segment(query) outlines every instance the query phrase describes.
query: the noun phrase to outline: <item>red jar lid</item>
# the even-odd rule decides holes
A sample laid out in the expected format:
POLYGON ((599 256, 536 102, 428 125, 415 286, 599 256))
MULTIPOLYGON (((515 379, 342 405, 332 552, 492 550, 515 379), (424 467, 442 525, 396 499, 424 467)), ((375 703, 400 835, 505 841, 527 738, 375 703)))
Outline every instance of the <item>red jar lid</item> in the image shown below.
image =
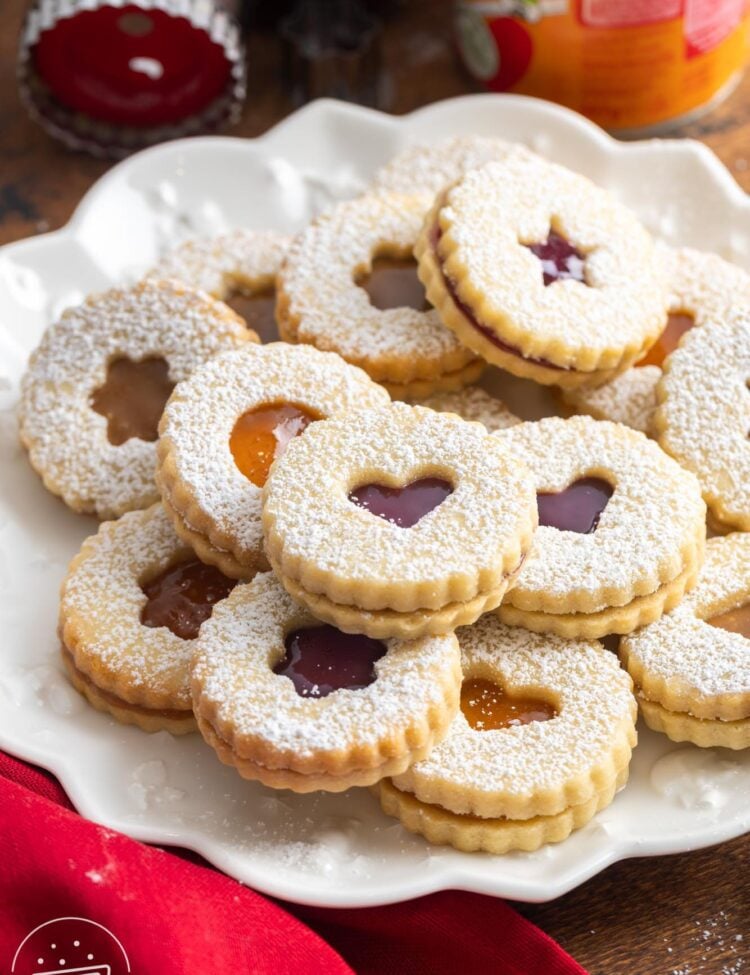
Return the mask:
POLYGON ((245 93, 244 51, 229 0, 102 0, 36 0, 27 16, 21 39, 19 72, 22 94, 32 113, 46 129, 72 147, 82 148, 100 155, 122 155, 134 149, 178 136, 214 130, 238 115, 245 93))

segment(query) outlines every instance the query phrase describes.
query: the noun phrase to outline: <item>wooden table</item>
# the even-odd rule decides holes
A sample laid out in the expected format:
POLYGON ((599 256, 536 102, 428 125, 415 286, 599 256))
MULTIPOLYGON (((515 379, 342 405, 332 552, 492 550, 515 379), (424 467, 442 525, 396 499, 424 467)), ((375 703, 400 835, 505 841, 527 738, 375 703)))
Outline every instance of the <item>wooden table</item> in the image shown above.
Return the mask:
MULTIPOLYGON (((750 975, 750 835, 709 850, 658 859, 633 860, 615 865, 577 890, 556 901, 541 905, 519 905, 519 909, 556 939, 595 975, 750 975)), ((67 221, 80 197, 107 168, 107 163, 65 151, 28 120, 17 96, 14 75, 16 41, 25 3, 21 0, 4 0, 0 17, 0 132, 2 136, 2 168, 0 172, 0 243, 57 228, 67 221)), ((476 90, 454 59, 450 41, 449 0, 410 0, 388 26, 385 39, 385 62, 390 81, 389 110, 400 113, 439 99, 476 90)), ((700 138, 718 154, 744 188, 750 190, 750 71, 733 96, 710 115, 676 134, 700 138)), ((255 137, 291 110, 279 84, 279 55, 272 38, 250 39, 250 93, 241 123, 233 134, 255 137)))

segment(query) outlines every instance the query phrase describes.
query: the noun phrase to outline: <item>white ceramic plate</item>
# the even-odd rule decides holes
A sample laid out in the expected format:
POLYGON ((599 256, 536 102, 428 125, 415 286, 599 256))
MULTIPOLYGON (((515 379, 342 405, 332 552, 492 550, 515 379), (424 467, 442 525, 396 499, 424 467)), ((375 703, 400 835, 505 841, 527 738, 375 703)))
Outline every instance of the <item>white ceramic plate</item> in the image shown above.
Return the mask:
POLYGON ((85 197, 67 228, 4 248, 0 260, 0 746, 55 772, 82 814, 143 840, 193 848, 231 875, 260 890, 292 900, 323 905, 365 905, 396 901, 443 888, 462 888, 520 899, 543 900, 562 894, 618 859, 688 850, 736 836, 750 827, 750 755, 677 746, 643 728, 628 786, 609 808, 565 842, 531 854, 471 855, 429 846, 383 815, 367 791, 300 797, 248 783, 220 763, 197 735, 175 740, 165 733, 152 736, 124 727, 89 709, 60 674, 55 630, 58 587, 68 562, 95 522, 75 515, 45 491, 17 444, 14 412, 19 378, 27 357, 51 318, 89 292, 134 276, 178 237, 238 225, 296 230, 332 198, 357 193, 372 172, 408 142, 439 140, 458 133, 492 134, 520 141, 610 187, 667 240, 713 249, 750 267, 750 203, 712 153, 698 143, 653 141, 622 145, 570 112, 539 101, 509 96, 474 96, 441 103, 400 119, 332 102, 318 102, 292 116, 260 140, 204 138, 166 144, 136 156, 112 169, 85 197))

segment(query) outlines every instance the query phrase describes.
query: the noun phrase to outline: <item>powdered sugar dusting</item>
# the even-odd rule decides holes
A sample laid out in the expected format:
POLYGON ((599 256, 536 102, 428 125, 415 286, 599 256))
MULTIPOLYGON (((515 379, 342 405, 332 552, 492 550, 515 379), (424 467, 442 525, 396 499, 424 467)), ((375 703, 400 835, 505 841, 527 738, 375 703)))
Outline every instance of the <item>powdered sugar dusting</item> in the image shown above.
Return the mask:
POLYGON ((562 391, 562 398, 569 405, 598 419, 620 423, 644 433, 649 433, 652 415, 657 403, 656 388, 663 371, 658 366, 650 365, 629 369, 598 388, 582 387, 562 391))
POLYGON ((596 642, 568 641, 549 635, 539 635, 501 624, 497 618, 487 615, 475 624, 458 630, 464 679, 479 675, 511 690, 531 688, 555 702, 558 712, 554 719, 489 731, 472 729, 462 712, 457 715, 445 739, 434 748, 429 757, 394 779, 394 785, 429 802, 432 790, 441 784, 456 801, 449 806, 457 813, 469 812, 472 793, 479 801, 505 796, 516 802, 537 793, 564 790, 567 782, 607 764, 615 749, 623 743, 623 727, 635 723, 635 704, 628 676, 619 668, 616 658, 596 642))
POLYGON ((178 382, 188 377, 195 367, 223 349, 245 343, 248 333, 241 319, 224 306, 175 282, 145 283, 128 290, 113 290, 89 297, 81 306, 67 311, 56 325, 50 326, 32 357, 21 385, 20 422, 22 440, 30 452, 31 462, 52 489, 77 510, 96 511, 102 517, 115 516, 134 508, 144 507, 159 499, 154 482, 156 444, 133 437, 119 446, 109 443, 106 418, 93 410, 89 401, 93 391, 105 383, 109 361, 122 356, 137 361, 153 356, 167 360, 170 380, 178 382))
POLYGON ((652 592, 684 571, 683 559, 702 529, 705 511, 697 481, 643 435, 617 424, 579 416, 568 419, 548 418, 494 434, 519 455, 532 470, 538 492, 560 492, 575 480, 587 476, 601 477, 615 487, 595 531, 586 535, 541 525, 534 538, 531 554, 507 600, 517 608, 553 612, 596 612, 612 605, 624 605, 636 596, 652 592))
POLYGON ((147 601, 139 583, 146 577, 152 577, 191 553, 175 534, 165 513, 158 504, 146 510, 127 514, 117 521, 103 524, 96 535, 86 541, 63 584, 60 614, 61 628, 72 645, 76 666, 85 673, 93 676, 98 686, 131 702, 148 707, 187 710, 191 708, 188 665, 195 641, 181 639, 165 627, 146 627, 140 621, 140 614, 147 601))
POLYGON ((469 421, 482 423, 490 432, 508 428, 518 424, 522 421, 506 407, 503 402, 477 386, 470 386, 456 392, 438 393, 420 402, 421 405, 440 412, 452 412, 469 421))
POLYGON ((452 634, 408 642, 389 640, 387 654, 375 663, 376 680, 362 690, 338 690, 323 698, 300 697, 290 679, 273 673, 273 667, 284 654, 284 636, 299 626, 314 625, 316 620, 294 603, 271 573, 258 575, 250 584, 238 586, 202 627, 193 668, 197 710, 204 715, 210 713, 217 730, 231 729, 232 744, 240 755, 250 755, 254 739, 261 742, 264 750, 271 749, 279 761, 369 747, 419 724, 433 709, 445 707, 445 688, 452 685, 458 662, 458 647, 452 634))

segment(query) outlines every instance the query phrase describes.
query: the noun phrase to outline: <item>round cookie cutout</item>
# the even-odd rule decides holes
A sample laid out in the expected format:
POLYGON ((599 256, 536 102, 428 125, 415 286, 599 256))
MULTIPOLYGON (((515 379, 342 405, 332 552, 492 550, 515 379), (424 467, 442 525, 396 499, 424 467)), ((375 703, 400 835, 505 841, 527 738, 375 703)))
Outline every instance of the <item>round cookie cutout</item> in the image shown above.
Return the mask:
POLYGON ((177 735, 196 730, 190 692, 189 664, 197 635, 216 602, 228 594, 234 585, 214 568, 199 564, 191 551, 175 534, 162 507, 157 504, 143 511, 131 512, 116 521, 102 524, 97 534, 88 538, 70 565, 61 590, 59 626, 63 661, 72 683, 95 708, 107 712, 124 724, 134 724, 149 732, 165 730, 177 735))
POLYGON ((660 337, 635 366, 597 388, 580 387, 562 391, 562 400, 577 412, 583 412, 597 418, 621 423, 646 433, 651 433, 654 412, 658 404, 657 387, 662 374, 663 361, 676 349, 683 334, 690 329, 727 314, 739 299, 750 299, 750 274, 716 255, 687 248, 674 249, 657 242, 655 253, 669 293, 669 313, 666 326, 660 337))
POLYGON ((689 741, 704 747, 720 746, 737 749, 750 747, 750 533, 735 533, 707 541, 705 560, 698 583, 678 607, 655 623, 621 640, 620 655, 636 686, 641 709, 647 724, 676 741, 689 741))
POLYGON ((503 622, 566 636, 598 637, 617 632, 623 633, 656 619, 666 607, 674 605, 694 581, 702 559, 705 536, 705 508, 697 481, 644 435, 620 425, 581 416, 568 419, 548 418, 493 435, 509 446, 533 471, 539 506, 539 527, 522 573, 498 611, 503 622))
POLYGON ((31 358, 21 384, 19 414, 20 436, 31 463, 49 489, 75 511, 96 514, 102 519, 119 517, 126 511, 147 507, 159 499, 154 478, 158 419, 174 385, 188 377, 194 369, 221 351, 257 341, 257 337, 228 307, 178 282, 155 281, 91 296, 82 305, 65 311, 58 323, 48 328, 31 358))
POLYGON ((514 156, 501 163, 492 163, 469 173, 438 197, 424 224, 415 251, 429 300, 463 343, 489 361, 517 375, 564 387, 603 382, 636 361, 663 330, 667 312, 667 293, 654 261, 651 238, 630 212, 600 188, 575 173, 536 157, 522 159, 514 156))
POLYGON ((242 310, 247 312, 248 325, 259 333, 263 341, 268 341, 270 328, 270 307, 273 301, 276 279, 291 240, 288 236, 269 230, 236 229, 214 237, 188 240, 167 253, 147 275, 149 279, 177 279, 222 301, 230 302, 239 297, 250 301, 242 303, 242 310))
POLYGON ((455 415, 395 403, 390 406, 337 417, 312 427, 303 438, 293 442, 272 472, 264 489, 263 518, 268 559, 285 587, 315 615, 349 632, 362 632, 376 638, 446 632, 496 606, 520 569, 537 522, 532 479, 517 456, 478 423, 468 423, 455 415))
POLYGON ((496 617, 486 616, 473 626, 456 631, 461 648, 463 680, 460 711, 442 742, 427 757, 401 775, 378 786, 383 808, 432 842, 450 844, 462 850, 504 853, 514 849, 532 850, 547 842, 559 842, 608 804, 626 780, 632 750, 636 741, 635 721, 637 710, 629 676, 618 666, 616 657, 596 642, 569 641, 504 626, 496 617))
POLYGON ((202 629, 193 663, 192 678, 194 706, 201 732, 223 762, 237 768, 241 775, 272 787, 307 792, 321 789, 333 792, 371 784, 422 759, 443 736, 457 711, 461 675, 458 643, 453 633, 411 641, 390 640, 382 642, 344 634, 322 625, 288 596, 270 572, 238 587, 202 629))
POLYGON ((379 194, 342 202, 322 215, 294 240, 279 278, 277 311, 281 337, 288 342, 311 344, 322 350, 336 352, 347 361, 364 369, 373 379, 383 384, 395 398, 421 398, 434 392, 457 389, 478 379, 484 365, 441 323, 439 314, 422 301, 421 307, 376 307, 365 288, 358 283, 368 277, 377 258, 410 259, 429 200, 422 196, 379 194))
POLYGON ((663 449, 698 478, 712 517, 723 530, 750 530, 750 363, 750 303, 739 307, 724 320, 717 319, 686 334, 678 347, 665 362, 663 376, 657 388, 658 407, 654 415, 654 432, 663 449))
POLYGON ((213 359, 175 389, 166 407, 160 427, 157 482, 178 535, 194 548, 199 557, 233 578, 247 578, 268 566, 264 555, 261 521, 261 491, 263 474, 254 481, 241 470, 232 447, 237 435, 242 450, 242 419, 277 407, 288 408, 297 415, 288 422, 281 416, 278 425, 256 437, 250 429, 248 453, 256 449, 258 458, 268 453, 267 439, 271 437, 275 457, 279 456, 288 438, 302 432, 307 424, 340 412, 348 413, 369 406, 382 405, 390 400, 385 390, 335 354, 321 352, 311 347, 272 343, 264 346, 250 345, 213 359))

